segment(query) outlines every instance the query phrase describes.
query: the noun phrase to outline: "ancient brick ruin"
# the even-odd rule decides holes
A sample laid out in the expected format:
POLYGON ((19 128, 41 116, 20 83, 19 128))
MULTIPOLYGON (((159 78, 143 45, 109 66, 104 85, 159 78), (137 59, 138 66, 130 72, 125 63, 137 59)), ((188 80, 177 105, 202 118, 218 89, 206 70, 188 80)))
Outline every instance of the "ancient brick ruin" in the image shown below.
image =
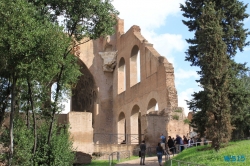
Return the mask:
POLYGON ((124 21, 119 19, 116 28, 116 32, 114 35, 88 42, 78 47, 75 55, 79 57, 83 75, 73 91, 73 95, 71 103, 71 112, 65 116, 60 117, 61 120, 71 124, 71 134, 74 141, 74 146, 80 151, 91 154, 94 152, 107 151, 114 151, 125 148, 131 150, 145 138, 148 147, 154 147, 159 142, 159 138, 162 133, 167 136, 170 135, 174 138, 176 134, 182 135, 186 135, 190 132, 189 125, 185 123, 186 116, 184 115, 183 108, 178 107, 178 98, 174 80, 174 70, 173 66, 166 58, 162 56, 154 49, 153 44, 149 43, 142 35, 139 26, 133 26, 124 34, 124 21), (126 144, 120 144, 124 140, 126 144))

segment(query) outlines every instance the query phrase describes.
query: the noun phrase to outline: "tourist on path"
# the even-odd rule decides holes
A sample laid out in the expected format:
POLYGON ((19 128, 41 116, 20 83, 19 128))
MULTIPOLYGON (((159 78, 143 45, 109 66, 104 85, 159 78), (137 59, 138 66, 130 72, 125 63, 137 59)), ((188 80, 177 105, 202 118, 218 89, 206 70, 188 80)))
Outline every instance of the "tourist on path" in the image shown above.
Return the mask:
POLYGON ((146 145, 144 139, 140 145, 141 156, 140 161, 140 165, 145 165, 145 159, 146 149, 146 145))
POLYGON ((166 138, 163 134, 161 136, 160 135, 161 145, 163 149, 165 154, 166 146, 166 138))
POLYGON ((158 145, 156 149, 158 160, 159 165, 162 166, 162 158, 164 151, 161 145, 161 143, 158 143, 158 145))
POLYGON ((168 144, 168 147, 171 153, 174 154, 174 148, 175 150, 174 144, 174 140, 170 137, 172 136, 169 136, 167 144, 168 144))

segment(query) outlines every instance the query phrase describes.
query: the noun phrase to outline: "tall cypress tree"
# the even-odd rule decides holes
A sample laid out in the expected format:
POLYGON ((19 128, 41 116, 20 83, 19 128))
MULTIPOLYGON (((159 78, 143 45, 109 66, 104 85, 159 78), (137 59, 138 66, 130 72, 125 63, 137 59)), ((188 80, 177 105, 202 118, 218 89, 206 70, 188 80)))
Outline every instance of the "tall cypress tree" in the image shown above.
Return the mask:
POLYGON ((189 108, 195 111, 199 110, 200 112, 194 116, 194 118, 192 122, 202 135, 204 134, 213 141, 212 146, 217 150, 219 150, 222 142, 226 142, 230 139, 232 130, 231 117, 234 94, 240 86, 237 83, 237 76, 240 71, 246 70, 245 64, 238 64, 232 59, 236 54, 238 49, 242 52, 244 47, 249 44, 246 39, 249 34, 248 30, 243 28, 243 20, 249 16, 245 12, 247 6, 236 0, 186 0, 185 5, 181 5, 181 10, 184 11, 183 16, 189 19, 183 22, 189 29, 189 31, 195 31, 195 37, 186 41, 191 44, 191 45, 186 53, 186 61, 190 61, 192 66, 198 66, 202 69, 197 73, 202 77, 198 81, 204 90, 193 94, 193 99, 187 102, 189 106, 189 108), (202 115, 207 117, 197 117, 202 115))

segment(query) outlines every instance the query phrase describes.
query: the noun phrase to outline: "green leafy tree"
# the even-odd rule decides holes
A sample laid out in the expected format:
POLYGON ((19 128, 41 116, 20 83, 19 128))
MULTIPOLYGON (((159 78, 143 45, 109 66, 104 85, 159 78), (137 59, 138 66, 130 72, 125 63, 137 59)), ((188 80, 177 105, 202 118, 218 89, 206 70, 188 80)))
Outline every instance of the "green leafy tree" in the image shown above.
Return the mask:
POLYGON ((63 100, 63 95, 69 91, 76 82, 81 73, 77 64, 77 58, 73 55, 75 46, 83 44, 92 39, 111 34, 114 30, 114 26, 116 23, 116 16, 118 13, 114 8, 109 0, 102 1, 98 0, 73 1, 45 0, 38 1, 28 0, 4 0, 0 2, 0 29, 3 34, 0 38, 0 45, 1 63, 0 74, 2 91, 0 99, 2 115, 6 110, 10 109, 10 119, 9 142, 10 146, 9 161, 9 165, 16 162, 16 158, 21 156, 16 154, 24 153, 18 147, 18 142, 14 141, 14 137, 21 138, 27 134, 21 131, 19 136, 14 133, 18 130, 18 124, 14 122, 20 112, 25 113, 26 125, 28 131, 33 134, 32 145, 32 149, 27 145, 27 149, 31 154, 32 162, 36 163, 39 158, 39 165, 64 165, 68 162, 71 162, 71 155, 67 154, 68 158, 61 162, 57 161, 63 153, 72 152, 69 141, 66 135, 64 138, 69 142, 60 142, 61 135, 56 134, 57 128, 55 115, 61 111, 59 103, 63 100), (52 83, 56 83, 56 90, 53 94, 53 100, 50 99, 51 87, 52 83), (40 141, 40 132, 48 134, 46 141, 40 141), (50 148, 57 149, 63 145, 66 151, 61 151, 53 152, 50 148), (39 130, 39 126, 45 119, 47 122, 43 130, 39 130), (58 24, 59 17, 63 18, 62 27, 58 24), (38 124, 37 120, 41 121, 38 124))
MULTIPOLYGON (((6 103, 10 102, 10 130, 9 134, 10 142, 9 165, 11 165, 14 152, 14 123, 15 113, 20 112, 20 104, 25 101, 21 101, 20 95, 23 91, 21 85, 24 85, 24 81, 28 82, 29 87, 33 86, 29 83, 40 81, 39 85, 44 87, 48 86, 43 84, 45 80, 53 80, 55 76, 60 70, 60 65, 68 63, 69 64, 64 72, 69 79, 66 83, 71 83, 77 80, 77 76, 80 74, 79 69, 76 63, 76 58, 72 56, 63 59, 61 56, 69 46, 71 41, 67 34, 62 31, 62 28, 55 24, 52 24, 45 16, 42 20, 37 18, 38 12, 33 5, 24 0, 12 1, 6 1, 4 0, 0 2, 0 16, 1 14, 0 29, 3 34, 0 38, 0 49, 1 59, 4 59, 5 65, 2 67, 0 72, 2 80, 4 81, 2 85, 5 85, 5 93, 0 94, 3 96, 2 110, 6 109, 6 103), (75 74, 70 74, 67 72, 72 72, 73 70, 75 74), (36 68, 39 66, 44 68, 36 68)), ((34 114, 35 109, 32 102, 37 100, 30 100, 34 96, 31 92, 31 87, 28 91, 29 97, 30 108, 34 114)), ((36 117, 33 115, 33 129, 35 141, 36 141, 36 117)), ((36 142, 34 142, 33 147, 35 154, 36 148, 36 142)))
MULTIPOLYGON (((232 112, 232 106, 237 106, 232 101, 237 98, 233 95, 239 92, 240 87, 237 83, 237 75, 241 72, 247 70, 244 64, 238 64, 234 62, 233 58, 236 54, 238 49, 242 52, 244 46, 249 45, 245 41, 249 33, 245 28, 244 30, 242 21, 249 16, 245 12, 247 6, 244 6, 242 2, 228 0, 216 1, 215 0, 211 1, 204 0, 200 1, 196 0, 186 0, 185 5, 181 5, 181 10, 184 11, 183 16, 189 19, 182 22, 188 26, 189 30, 195 32, 195 37, 192 39, 187 39, 187 42, 191 44, 187 52, 186 60, 191 62, 191 66, 198 66, 202 69, 198 73, 201 77, 198 81, 204 90, 193 94, 193 99, 187 102, 189 106, 189 108, 196 112, 201 111, 194 116, 192 123, 201 134, 204 134, 213 141, 212 145, 218 151, 222 142, 226 142, 230 139, 233 121, 231 116, 232 112)), ((247 103, 241 100, 245 106, 247 103)), ((240 94, 236 97, 240 99, 240 94)))
MULTIPOLYGON (((108 35, 114 33, 114 26, 116 23, 116 17, 118 13, 114 8, 110 0, 106 0, 102 1, 98 0, 72 0, 68 1, 52 0, 42 0, 44 1, 28 0, 36 6, 38 11, 40 11, 41 15, 48 15, 52 22, 58 23, 58 20, 64 20, 61 22, 64 27, 64 30, 72 40, 71 47, 68 47, 62 55, 62 58, 65 59, 74 51, 74 48, 81 44, 85 43, 92 39, 95 39, 99 37, 108 35)), ((49 145, 53 127, 56 112, 58 111, 57 105, 58 107, 59 99, 61 94, 61 88, 65 85, 64 81, 68 80, 68 76, 64 75, 64 71, 67 67, 67 65, 61 63, 60 70, 53 81, 57 84, 54 97, 54 101, 51 106, 52 106, 52 111, 50 112, 52 119, 50 123, 51 127, 50 128, 48 136, 48 143, 49 145)))

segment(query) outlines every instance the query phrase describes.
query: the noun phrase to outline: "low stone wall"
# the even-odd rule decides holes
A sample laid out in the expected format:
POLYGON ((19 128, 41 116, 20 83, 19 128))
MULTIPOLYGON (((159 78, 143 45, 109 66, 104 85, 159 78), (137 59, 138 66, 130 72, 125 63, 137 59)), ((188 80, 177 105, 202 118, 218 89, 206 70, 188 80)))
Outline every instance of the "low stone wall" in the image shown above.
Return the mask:
POLYGON ((117 144, 95 144, 94 147, 94 151, 92 155, 92 158, 95 159, 109 159, 109 157, 113 152, 113 156, 116 158, 118 153, 116 152, 119 152, 120 158, 126 158, 133 155, 138 155, 139 145, 135 145, 117 144))

